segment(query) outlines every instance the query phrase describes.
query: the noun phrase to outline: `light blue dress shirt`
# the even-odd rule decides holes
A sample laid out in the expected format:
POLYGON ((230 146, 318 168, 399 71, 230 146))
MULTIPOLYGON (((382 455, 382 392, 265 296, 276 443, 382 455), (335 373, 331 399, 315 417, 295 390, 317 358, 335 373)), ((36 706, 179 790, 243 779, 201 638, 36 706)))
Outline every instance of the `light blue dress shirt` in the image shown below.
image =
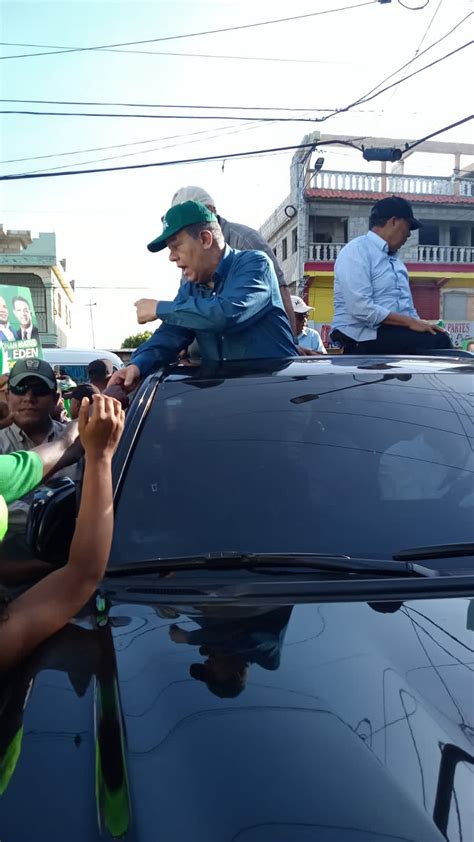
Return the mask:
POLYGON ((407 269, 396 253, 389 255, 387 242, 370 230, 366 235, 356 238, 348 243, 341 251, 335 263, 333 330, 337 329, 357 342, 369 341, 377 339, 377 328, 392 311, 418 319, 418 314, 414 307, 409 282, 407 269))
POLYGON ((298 335, 298 346, 318 352, 325 355, 327 352, 320 335, 315 329, 307 327, 303 329, 302 333, 298 335))

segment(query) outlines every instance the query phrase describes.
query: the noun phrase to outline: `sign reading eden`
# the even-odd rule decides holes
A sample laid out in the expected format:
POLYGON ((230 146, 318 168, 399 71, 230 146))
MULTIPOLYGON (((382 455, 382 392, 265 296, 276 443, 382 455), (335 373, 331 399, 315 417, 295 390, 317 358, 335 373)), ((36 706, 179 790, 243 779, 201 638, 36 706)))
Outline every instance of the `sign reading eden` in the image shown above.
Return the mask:
POLYGON ((20 359, 43 356, 37 323, 30 290, 28 288, 5 285, 0 285, 0 373, 7 373, 12 366, 20 359))

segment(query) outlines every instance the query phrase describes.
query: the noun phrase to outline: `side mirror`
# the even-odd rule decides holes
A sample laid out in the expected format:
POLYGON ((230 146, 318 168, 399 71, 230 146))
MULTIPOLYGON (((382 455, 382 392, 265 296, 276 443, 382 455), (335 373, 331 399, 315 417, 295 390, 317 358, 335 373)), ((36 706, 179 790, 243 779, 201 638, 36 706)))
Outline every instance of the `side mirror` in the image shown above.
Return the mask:
POLYGON ((49 487, 43 486, 35 492, 28 516, 26 528, 26 541, 35 557, 56 566, 66 563, 75 527, 77 509, 76 502, 76 490, 75 483, 67 477, 52 480, 49 487))

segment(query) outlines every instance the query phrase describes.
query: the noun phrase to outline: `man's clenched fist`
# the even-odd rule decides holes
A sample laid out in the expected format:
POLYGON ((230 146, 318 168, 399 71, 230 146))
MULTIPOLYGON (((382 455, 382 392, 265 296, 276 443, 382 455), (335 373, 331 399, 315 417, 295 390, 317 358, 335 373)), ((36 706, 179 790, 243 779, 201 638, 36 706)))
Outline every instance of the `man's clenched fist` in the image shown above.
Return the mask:
POLYGON ((156 311, 159 302, 156 300, 143 298, 136 301, 134 306, 136 307, 137 313, 137 320, 139 324, 144 324, 148 322, 155 321, 157 318, 156 311))

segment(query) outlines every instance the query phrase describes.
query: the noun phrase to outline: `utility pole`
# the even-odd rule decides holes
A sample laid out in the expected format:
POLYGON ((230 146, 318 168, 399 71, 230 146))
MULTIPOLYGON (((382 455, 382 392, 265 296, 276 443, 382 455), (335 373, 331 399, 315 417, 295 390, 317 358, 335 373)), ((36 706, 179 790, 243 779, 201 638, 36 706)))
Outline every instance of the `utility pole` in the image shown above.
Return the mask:
POLYGON ((92 308, 98 304, 89 300, 89 304, 84 305, 89 308, 90 314, 91 329, 92 337, 92 345, 95 350, 95 341, 94 326, 92 308))

